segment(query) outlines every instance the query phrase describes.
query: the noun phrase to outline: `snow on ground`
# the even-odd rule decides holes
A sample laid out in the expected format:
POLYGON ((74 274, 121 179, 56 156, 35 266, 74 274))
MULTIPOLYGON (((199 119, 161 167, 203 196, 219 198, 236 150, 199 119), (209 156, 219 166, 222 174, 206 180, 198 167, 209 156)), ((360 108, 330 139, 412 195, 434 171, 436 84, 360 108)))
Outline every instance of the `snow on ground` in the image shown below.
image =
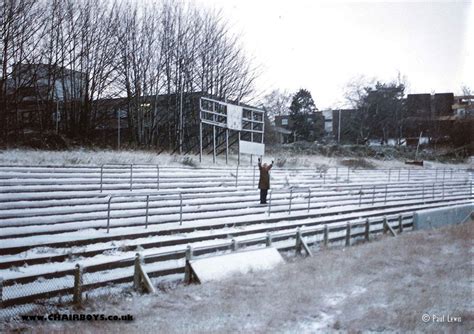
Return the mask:
POLYGON ((39 332, 125 333, 129 332, 198 333, 283 333, 350 332, 454 332, 463 333, 472 332, 474 327, 472 266, 474 221, 467 223, 429 231, 411 232, 348 248, 337 248, 316 252, 314 258, 294 259, 292 253, 288 253, 290 263, 279 266, 274 270, 237 276, 225 282, 212 282, 200 285, 168 287, 151 296, 122 295, 112 305, 109 298, 94 298, 81 313, 132 314, 136 320, 132 323, 118 322, 77 322, 17 323, 6 329, 34 329, 39 332))
MULTIPOLYGON (((96 150, 79 149, 68 151, 50 151, 19 149, 12 149, 0 151, 0 165, 64 165, 87 164, 95 165, 108 164, 157 164, 165 166, 182 166, 185 159, 188 161, 192 158, 192 163, 199 165, 199 156, 195 155, 183 156, 166 153, 157 154, 151 151, 142 151, 138 150, 132 151, 96 150)), ((288 158, 285 167, 303 167, 328 166, 332 167, 337 166, 341 166, 342 157, 328 157, 319 155, 297 154, 291 154, 291 158, 287 152, 264 157, 264 161, 276 160, 279 158, 288 158)), ((364 158, 378 168, 418 168, 415 166, 405 165, 403 160, 381 160, 364 158)), ((426 161, 425 167, 433 168, 439 167, 456 168, 466 168, 473 167, 473 157, 465 163, 455 164, 447 164, 436 162, 426 161)), ((204 155, 202 166, 212 165, 212 155, 204 155)), ((237 161, 237 155, 229 155, 229 165, 236 165, 237 161)), ((250 164, 250 160, 249 156, 244 155, 241 157, 242 165, 250 164)), ((217 165, 225 165, 225 156, 218 156, 217 161, 217 165)), ((255 156, 252 164, 257 164, 255 156)))

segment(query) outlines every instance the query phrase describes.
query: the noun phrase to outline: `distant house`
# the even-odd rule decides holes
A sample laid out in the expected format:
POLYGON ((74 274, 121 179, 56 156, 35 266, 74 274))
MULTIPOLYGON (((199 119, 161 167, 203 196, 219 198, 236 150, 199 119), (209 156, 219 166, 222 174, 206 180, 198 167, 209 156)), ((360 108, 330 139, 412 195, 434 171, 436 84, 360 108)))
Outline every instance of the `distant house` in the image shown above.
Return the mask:
POLYGON ((455 121, 460 119, 454 109, 463 110, 460 103, 455 103, 456 101, 453 93, 438 93, 436 94, 408 94, 407 99, 407 110, 403 125, 405 136, 411 138, 417 138, 422 132, 424 136, 430 137, 433 140, 447 136, 451 133, 454 120, 455 121))
POLYGON ((421 132, 430 142, 451 143, 457 146, 463 146, 467 144, 472 144, 472 134, 474 131, 474 102, 473 96, 456 96, 452 93, 444 93, 440 94, 409 94, 407 97, 407 112, 403 122, 405 136, 409 138, 417 138, 421 132))
POLYGON ((333 111, 331 110, 325 110, 321 112, 324 118, 324 130, 326 135, 333 135, 333 111))
POLYGON ((455 116, 462 118, 473 117, 474 115, 474 95, 465 95, 463 96, 455 96, 454 99, 454 103, 452 106, 453 112, 455 116))
POLYGON ((54 65, 42 64, 17 64, 13 66, 11 78, 8 84, 10 92, 16 89, 25 89, 31 92, 24 99, 34 99, 58 101, 62 101, 79 100, 84 98, 84 89, 85 74, 67 68, 54 65))
POLYGON ((285 128, 278 126, 274 126, 273 129, 276 134, 277 134, 278 142, 278 143, 283 144, 289 143, 292 132, 289 130, 285 128))
POLYGON ((280 130, 281 135, 285 137, 287 141, 306 140, 310 140, 310 138, 314 138, 319 139, 324 135, 325 127, 325 122, 323 114, 320 112, 315 112, 315 113, 304 115, 304 120, 308 125, 308 138, 304 138, 298 137, 298 134, 294 132, 294 126, 293 121, 290 115, 283 115, 275 116, 275 126, 284 130, 284 131, 280 130), (292 138, 290 136, 286 131, 290 131, 292 138))
POLYGON ((7 93, 6 98, 6 120, 9 129, 13 129, 16 133, 21 132, 51 130, 56 128, 60 122, 64 103, 67 101, 70 107, 74 104, 80 104, 84 97, 84 86, 85 76, 83 73, 58 66, 45 64, 23 64, 19 63, 14 65, 10 76, 6 81, 7 93))

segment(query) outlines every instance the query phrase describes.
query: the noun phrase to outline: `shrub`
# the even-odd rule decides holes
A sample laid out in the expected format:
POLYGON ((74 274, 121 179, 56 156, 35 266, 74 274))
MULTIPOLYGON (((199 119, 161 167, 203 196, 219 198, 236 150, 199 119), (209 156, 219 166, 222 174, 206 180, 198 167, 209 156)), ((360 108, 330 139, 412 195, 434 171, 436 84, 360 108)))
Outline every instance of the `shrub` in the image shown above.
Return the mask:
POLYGON ((280 168, 284 167, 285 163, 286 165, 287 160, 286 158, 280 159, 279 157, 276 162, 276 166, 280 168))
POLYGON ((187 156, 186 158, 185 156, 181 162, 183 165, 193 167, 197 167, 197 163, 193 160, 193 158, 187 156))
POLYGON ((354 169, 359 168, 375 168, 375 165, 363 158, 358 158, 356 159, 346 159, 341 161, 340 164, 344 166, 354 168, 354 169))

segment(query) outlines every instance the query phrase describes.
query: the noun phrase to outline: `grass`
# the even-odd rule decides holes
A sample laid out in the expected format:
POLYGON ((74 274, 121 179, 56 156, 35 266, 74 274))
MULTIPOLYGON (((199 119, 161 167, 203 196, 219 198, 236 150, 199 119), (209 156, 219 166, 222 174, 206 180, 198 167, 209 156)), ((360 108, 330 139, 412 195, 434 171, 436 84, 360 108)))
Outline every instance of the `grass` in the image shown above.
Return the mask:
MULTIPOLYGON (((150 150, 105 150, 77 149, 66 151, 54 151, 27 149, 9 149, 0 151, 0 165, 75 165, 82 164, 91 165, 114 164, 158 164, 162 166, 206 166, 213 165, 212 155, 203 155, 201 164, 197 156, 183 156, 166 153, 160 153, 150 150)), ((311 154, 287 152, 283 149, 279 151, 274 149, 268 151, 263 161, 268 163, 274 159, 276 168, 296 168, 307 167, 311 168, 343 166, 369 168, 419 168, 405 165, 403 160, 392 159, 383 161, 371 158, 362 158, 358 157, 341 159, 341 158, 323 156, 318 154, 311 154)), ((472 163, 447 165, 431 162, 425 164, 430 167, 472 168, 472 163)), ((237 155, 231 154, 228 158, 228 166, 236 166, 238 159, 237 155)), ((240 162, 243 167, 251 164, 249 155, 241 155, 240 162)), ((222 155, 217 157, 217 165, 226 166, 225 157, 222 155)), ((254 156, 252 165, 256 165, 256 160, 254 156)))
POLYGON ((355 169, 359 168, 363 168, 370 169, 375 168, 375 165, 369 161, 363 158, 358 158, 354 159, 345 159, 340 161, 340 165, 348 167, 355 169))

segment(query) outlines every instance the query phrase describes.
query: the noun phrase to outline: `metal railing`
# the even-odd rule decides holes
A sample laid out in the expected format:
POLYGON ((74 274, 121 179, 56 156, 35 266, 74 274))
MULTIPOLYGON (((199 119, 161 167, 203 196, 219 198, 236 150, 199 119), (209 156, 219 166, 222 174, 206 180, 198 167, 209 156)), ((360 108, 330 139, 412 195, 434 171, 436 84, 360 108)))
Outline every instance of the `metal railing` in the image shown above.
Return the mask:
POLYGON ((183 194, 184 193, 180 192, 174 195, 155 193, 125 194, 117 194, 109 195, 107 203, 107 223, 106 227, 107 229, 107 233, 111 232, 110 231, 111 211, 111 206, 113 198, 145 198, 146 202, 145 209, 144 221, 145 229, 149 228, 148 227, 149 215, 149 207, 150 197, 158 197, 161 199, 169 200, 172 199, 179 199, 179 219, 180 225, 182 225, 183 213, 183 194))
MULTIPOLYGON (((147 230, 149 221, 149 208, 150 198, 159 198, 165 200, 179 200, 178 211, 172 214, 179 214, 179 224, 182 225, 183 221, 183 198, 194 199, 193 194, 184 194, 181 192, 174 194, 162 194, 156 193, 129 193, 109 195, 107 203, 107 233, 110 233, 110 227, 112 204, 114 198, 141 198, 145 199, 145 204, 144 225, 147 230)), ((393 196, 388 199, 388 194, 395 194, 399 192, 399 185, 393 184, 380 184, 382 185, 364 186, 361 185, 356 193, 352 193, 348 190, 347 194, 341 194, 343 197, 347 195, 349 200, 358 195, 358 206, 367 205, 375 205, 375 203, 386 204, 389 202, 400 200, 400 196, 393 196)), ((313 198, 316 199, 326 196, 320 194, 315 196, 312 194, 318 194, 318 188, 302 187, 294 187, 290 188, 270 189, 267 215, 270 216, 274 207, 274 195, 279 194, 288 195, 278 199, 288 201, 284 204, 279 204, 280 210, 282 205, 287 206, 288 216, 294 211, 293 204, 295 199, 303 197, 306 208, 306 212, 310 212, 313 198)), ((423 203, 427 200, 444 200, 446 196, 446 190, 450 188, 452 196, 454 191, 458 195, 466 189, 466 195, 472 197, 473 187, 472 182, 455 185, 450 184, 447 188, 444 182, 430 183, 429 186, 425 183, 420 184, 421 189, 410 195, 416 199, 422 199, 423 203)), ((298 212, 305 209, 297 208, 298 212)))
MULTIPOLYGON (((387 182, 392 182, 413 181, 415 177, 434 177, 435 181, 438 181, 438 178, 443 181, 448 180, 452 180, 457 173, 461 173, 465 174, 468 170, 462 169, 445 168, 427 169, 395 168, 381 169, 364 169, 347 167, 347 169, 340 167, 331 167, 324 170, 307 168, 305 169, 275 169, 278 171, 309 171, 319 173, 323 180, 323 184, 333 180, 336 184, 340 181, 347 182, 351 182, 351 178, 357 177, 356 173, 368 170, 387 175, 387 182), (445 176, 449 173, 449 178, 445 176), (442 174, 438 172, 442 170, 442 174), (435 171, 433 176, 433 170, 435 171)), ((252 187, 256 186, 257 165, 252 167, 252 187)), ((239 182, 239 167, 237 164, 236 171, 236 178, 235 185, 238 186, 239 182)), ((240 170, 245 168, 240 167, 240 170)), ((246 175, 242 177, 249 177, 246 175)))
POLYGON ((100 190, 101 194, 103 192, 104 178, 104 168, 108 166, 129 166, 129 188, 131 192, 133 189, 133 178, 134 166, 144 166, 156 168, 156 188, 159 192, 160 188, 160 168, 158 164, 142 164, 138 165, 130 164, 104 164, 100 166, 100 190))
MULTIPOLYGON (((359 207, 363 204, 369 204, 373 205, 377 202, 385 204, 389 201, 395 201, 400 199, 398 198, 388 198, 388 194, 392 192, 389 190, 395 191, 399 185, 393 184, 380 184, 382 185, 365 186, 361 185, 357 193, 359 197, 358 203, 359 207), (362 199, 366 199, 364 203, 362 199)), ((315 194, 317 190, 316 188, 305 187, 307 188, 292 188, 274 189, 270 190, 268 211, 267 213, 270 217, 272 210, 273 194, 288 194, 288 201, 286 205, 288 206, 288 214, 291 214, 292 210, 292 205, 295 193, 304 193, 307 200, 307 212, 311 210, 312 190, 315 194)), ((415 197, 420 196, 423 202, 429 199, 439 199, 444 200, 446 195, 446 187, 445 182, 434 182, 429 184, 429 186, 425 183, 421 183, 421 194, 415 193, 415 197), (431 188, 431 196, 427 193, 426 188, 431 188), (440 196, 438 198, 435 194, 440 196)), ((463 184, 466 189, 466 194, 472 197, 473 191, 473 183, 471 181, 458 185, 449 185, 450 189, 458 192, 463 191, 463 184)), ((350 197, 354 195, 349 193, 350 197)))

